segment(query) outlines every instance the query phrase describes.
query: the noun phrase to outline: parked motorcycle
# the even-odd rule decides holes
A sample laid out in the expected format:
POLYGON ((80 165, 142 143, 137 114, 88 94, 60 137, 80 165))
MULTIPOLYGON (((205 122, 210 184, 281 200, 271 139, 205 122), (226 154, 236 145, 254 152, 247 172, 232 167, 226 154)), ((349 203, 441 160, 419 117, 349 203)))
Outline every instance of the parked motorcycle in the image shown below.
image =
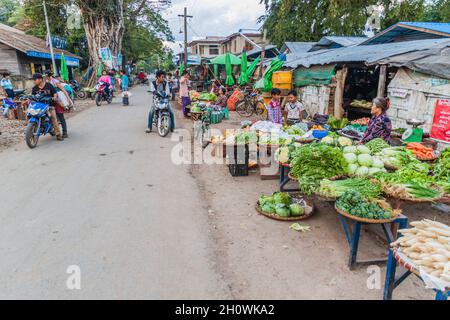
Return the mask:
POLYGON ((112 95, 111 93, 109 94, 106 93, 106 89, 109 85, 107 83, 101 82, 96 86, 96 98, 95 96, 96 105, 100 107, 103 101, 105 101, 109 104, 113 103, 112 102, 112 95))
POLYGON ((55 135, 54 128, 52 124, 50 115, 49 110, 52 99, 48 97, 43 97, 39 95, 33 96, 23 96, 22 99, 26 99, 30 101, 27 112, 28 122, 26 129, 25 136, 26 142, 29 148, 34 149, 37 145, 39 141, 40 137, 49 134, 53 136, 55 135))
POLYGON ((85 100, 87 97, 87 93, 81 85, 75 80, 71 80, 69 84, 74 92, 76 97, 81 100, 85 100))
POLYGON ((153 120, 153 125, 157 127, 158 133, 161 137, 166 137, 171 130, 171 124, 169 108, 169 96, 164 92, 155 92, 153 95, 155 110, 153 120))

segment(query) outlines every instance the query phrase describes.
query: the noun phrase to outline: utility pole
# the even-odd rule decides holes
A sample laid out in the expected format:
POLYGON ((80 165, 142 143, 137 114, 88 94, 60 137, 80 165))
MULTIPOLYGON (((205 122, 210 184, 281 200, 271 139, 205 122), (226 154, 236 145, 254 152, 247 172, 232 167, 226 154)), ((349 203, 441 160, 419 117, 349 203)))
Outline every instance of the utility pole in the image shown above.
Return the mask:
POLYGON ((263 34, 263 45, 261 55, 260 73, 260 78, 262 78, 263 74, 263 70, 265 57, 266 49, 267 33, 267 29, 264 29, 263 34))
POLYGON ((47 35, 49 43, 51 56, 53 67, 54 70, 53 71, 55 74, 59 72, 58 71, 56 64, 54 53, 52 39, 49 24, 46 6, 46 2, 47 1, 43 0, 43 6, 44 10, 45 20, 47 31, 47 35))
POLYGON ((184 66, 185 70, 187 69, 188 51, 188 44, 187 25, 187 18, 193 18, 193 16, 188 16, 187 13, 187 7, 185 7, 184 10, 184 14, 182 15, 178 15, 179 17, 183 17, 184 19, 184 66))

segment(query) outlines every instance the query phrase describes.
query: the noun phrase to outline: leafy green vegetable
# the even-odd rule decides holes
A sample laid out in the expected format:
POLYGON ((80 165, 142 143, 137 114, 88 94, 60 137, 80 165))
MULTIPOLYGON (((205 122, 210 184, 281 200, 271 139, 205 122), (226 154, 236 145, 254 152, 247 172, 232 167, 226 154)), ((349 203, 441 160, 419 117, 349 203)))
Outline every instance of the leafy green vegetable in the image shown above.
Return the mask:
POLYGON ((378 138, 375 139, 365 144, 365 146, 369 148, 373 155, 374 154, 381 152, 382 150, 390 147, 390 145, 385 142, 384 139, 378 138))
POLYGON ((348 119, 346 118, 338 119, 333 116, 330 116, 328 122, 328 123, 332 129, 337 130, 343 129, 344 128, 350 123, 348 119))
POLYGON ((381 186, 365 178, 356 177, 344 180, 331 181, 326 179, 322 180, 320 184, 319 194, 325 197, 330 198, 338 198, 342 196, 347 192, 351 190, 357 191, 364 197, 369 199, 373 199, 378 198, 381 194, 381 186))
POLYGON ((346 192, 337 200, 336 205, 339 209, 345 212, 358 217, 375 220, 388 219, 392 216, 391 212, 384 210, 380 205, 376 203, 372 203, 368 201, 357 191, 353 190, 350 190, 346 192))
POLYGON ((275 207, 276 214, 281 217, 290 217, 291 212, 289 208, 285 204, 277 203, 275 207))
POLYGON ((292 199, 291 196, 287 193, 280 192, 276 192, 273 196, 273 198, 276 204, 285 204, 283 205, 288 206, 292 203, 292 199))

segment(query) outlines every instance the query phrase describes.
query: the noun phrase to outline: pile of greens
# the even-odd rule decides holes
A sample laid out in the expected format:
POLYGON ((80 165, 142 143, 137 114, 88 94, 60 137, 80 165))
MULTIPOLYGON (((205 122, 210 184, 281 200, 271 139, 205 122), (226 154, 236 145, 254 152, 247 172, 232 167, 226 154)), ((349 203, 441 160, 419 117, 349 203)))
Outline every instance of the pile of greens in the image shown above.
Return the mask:
POLYGON ((340 130, 346 127, 350 122, 347 118, 338 119, 333 116, 330 116, 327 123, 329 124, 332 129, 336 130, 340 130))
POLYGON ((345 174, 347 170, 347 164, 344 158, 342 151, 338 148, 333 147, 322 143, 312 143, 314 144, 305 145, 298 148, 294 151, 291 163, 292 168, 291 172, 293 176, 299 179, 300 183, 300 188, 303 193, 309 195, 317 191, 320 185, 321 180, 345 174))
POLYGON ((320 188, 318 192, 321 196, 334 199, 335 198, 339 198, 347 192, 351 190, 357 191, 365 198, 370 199, 374 199, 378 198, 382 194, 381 185, 373 182, 365 178, 358 177, 344 180, 331 181, 327 179, 322 180, 320 184, 320 188))
POLYGON ((210 101, 215 102, 217 100, 217 96, 213 93, 203 93, 199 96, 199 100, 204 101, 210 101))
POLYGON ((288 193, 276 192, 272 196, 268 196, 262 195, 259 200, 259 205, 262 211, 268 214, 272 214, 277 215, 284 218, 291 217, 296 217, 301 216, 305 214, 305 208, 298 203, 296 203, 288 193))
POLYGON ((235 135, 235 143, 238 144, 256 144, 258 141, 258 137, 255 131, 242 131, 235 135))
POLYGON ((368 201, 357 191, 353 190, 349 190, 337 200, 336 204, 337 208, 345 212, 357 217, 375 220, 391 219, 392 213, 384 209, 377 203, 372 203, 368 201))
POLYGON ((379 153, 376 154, 376 156, 380 157, 386 165, 395 168, 399 169, 408 164, 412 162, 419 162, 412 152, 408 150, 404 147, 393 147, 384 149, 379 153))
POLYGON ((384 141, 386 140, 379 138, 375 138, 377 139, 372 140, 364 145, 370 150, 372 154, 375 154, 380 152, 384 149, 389 148, 390 146, 389 144, 384 141))
POLYGON ((450 149, 445 149, 447 150, 443 151, 439 160, 434 169, 434 173, 435 177, 437 180, 446 181, 450 181, 450 149))

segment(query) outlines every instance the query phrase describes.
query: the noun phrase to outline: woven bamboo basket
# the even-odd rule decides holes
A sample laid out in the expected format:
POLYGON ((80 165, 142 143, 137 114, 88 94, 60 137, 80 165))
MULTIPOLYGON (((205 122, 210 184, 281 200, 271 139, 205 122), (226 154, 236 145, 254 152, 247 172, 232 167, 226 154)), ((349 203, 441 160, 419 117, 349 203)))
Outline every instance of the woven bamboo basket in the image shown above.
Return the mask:
POLYGON ((340 214, 346 217, 355 221, 356 221, 369 224, 379 224, 392 223, 396 218, 397 217, 393 217, 390 219, 386 219, 380 220, 368 219, 354 216, 341 210, 336 206, 335 207, 336 211, 340 214))
POLYGON ((310 218, 314 213, 314 209, 315 211, 314 205, 306 201, 307 205, 313 208, 310 214, 306 214, 302 216, 294 217, 281 217, 275 214, 272 214, 266 213, 260 208, 259 201, 256 205, 255 208, 258 213, 264 216, 273 220, 289 222, 301 221, 310 218))

